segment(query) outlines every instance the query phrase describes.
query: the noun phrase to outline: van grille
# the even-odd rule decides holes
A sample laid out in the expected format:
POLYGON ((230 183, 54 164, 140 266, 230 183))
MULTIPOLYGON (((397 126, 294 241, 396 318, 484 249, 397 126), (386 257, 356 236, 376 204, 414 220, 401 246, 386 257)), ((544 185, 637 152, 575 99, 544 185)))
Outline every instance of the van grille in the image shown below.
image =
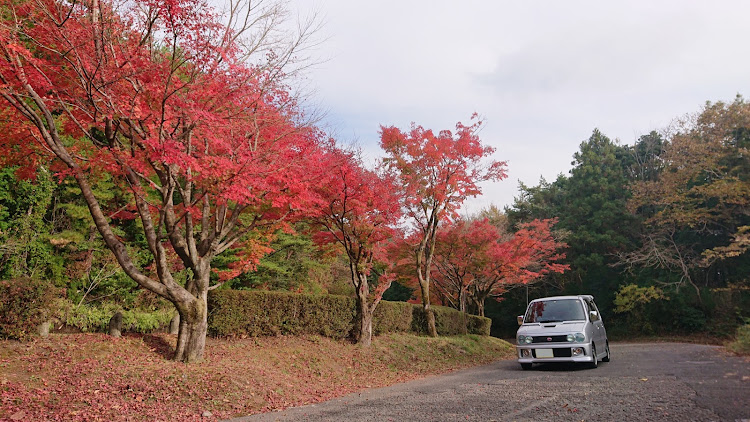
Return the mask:
POLYGON ((567 342, 567 335, 558 335, 554 336, 537 336, 533 337, 533 343, 548 343, 563 342, 567 342))

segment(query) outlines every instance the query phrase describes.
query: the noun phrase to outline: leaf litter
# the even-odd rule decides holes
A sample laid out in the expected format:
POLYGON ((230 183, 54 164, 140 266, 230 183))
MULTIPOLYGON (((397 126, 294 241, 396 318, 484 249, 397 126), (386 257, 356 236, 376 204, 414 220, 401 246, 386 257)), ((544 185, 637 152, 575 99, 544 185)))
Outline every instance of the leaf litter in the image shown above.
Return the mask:
POLYGON ((432 338, 403 334, 394 334, 375 337, 371 348, 363 348, 349 342, 315 336, 299 337, 286 336, 242 339, 207 339, 206 357, 202 362, 188 365, 170 360, 176 337, 165 334, 127 334, 118 339, 101 334, 57 334, 27 343, 0 340, 0 420, 149 421, 184 421, 216 419, 264 412, 323 401, 369 388, 376 388, 430 375, 513 357, 512 347, 506 342, 489 337, 469 336, 432 338))

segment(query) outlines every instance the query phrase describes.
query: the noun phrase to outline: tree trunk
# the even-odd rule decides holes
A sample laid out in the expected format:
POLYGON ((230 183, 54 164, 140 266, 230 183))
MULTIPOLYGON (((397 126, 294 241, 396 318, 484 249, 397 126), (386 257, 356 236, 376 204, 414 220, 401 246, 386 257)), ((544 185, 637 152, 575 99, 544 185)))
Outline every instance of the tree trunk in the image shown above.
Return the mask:
POLYGON ((438 337, 436 326, 436 320, 434 312, 429 302, 424 308, 425 313, 427 322, 428 334, 432 337, 438 337))
POLYGON ((485 316, 485 303, 489 295, 489 290, 475 290, 472 295, 471 299, 474 304, 476 308, 476 315, 483 317, 485 316))
POLYGON ((180 315, 178 311, 175 311, 172 319, 170 322, 169 334, 174 335, 175 335, 179 334, 180 320, 180 315))
POLYGON ((425 317, 427 322, 427 327, 428 335, 432 337, 437 337, 438 335, 436 328, 435 316, 430 304, 429 295, 429 283, 420 280, 420 285, 422 296, 423 308, 425 313, 425 317))
POLYGON ((485 316, 485 313, 484 300, 478 301, 480 300, 476 301, 477 311, 477 315, 483 317, 485 316))
POLYGON ((366 302, 357 301, 362 304, 361 315, 358 328, 359 334, 358 344, 364 347, 370 347, 372 343, 372 335, 373 329, 372 330, 373 321, 373 313, 369 306, 368 306, 366 302))
POLYGON ((358 344, 365 347, 369 347, 372 342, 372 335, 373 309, 368 305, 369 287, 366 275, 355 272, 353 276, 357 278, 356 286, 357 292, 356 298, 357 314, 357 318, 355 332, 355 339, 358 344))
POLYGON ((200 361, 202 359, 205 347, 207 328, 207 295, 205 292, 196 299, 188 303, 183 303, 175 304, 180 315, 180 320, 177 346, 175 351, 174 360, 189 363, 200 361))
POLYGON ((459 291, 459 311, 466 313, 467 311, 467 293, 465 288, 461 287, 459 291))

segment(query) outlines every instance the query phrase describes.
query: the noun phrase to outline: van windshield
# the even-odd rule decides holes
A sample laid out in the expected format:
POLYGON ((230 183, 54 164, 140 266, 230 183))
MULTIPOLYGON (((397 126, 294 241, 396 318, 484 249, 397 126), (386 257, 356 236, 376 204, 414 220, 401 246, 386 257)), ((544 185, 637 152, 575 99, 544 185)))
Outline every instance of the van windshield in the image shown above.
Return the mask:
POLYGON ((574 299, 561 299, 557 300, 545 300, 531 303, 526 313, 524 320, 525 323, 545 323, 569 321, 585 320, 585 313, 581 301, 574 299))

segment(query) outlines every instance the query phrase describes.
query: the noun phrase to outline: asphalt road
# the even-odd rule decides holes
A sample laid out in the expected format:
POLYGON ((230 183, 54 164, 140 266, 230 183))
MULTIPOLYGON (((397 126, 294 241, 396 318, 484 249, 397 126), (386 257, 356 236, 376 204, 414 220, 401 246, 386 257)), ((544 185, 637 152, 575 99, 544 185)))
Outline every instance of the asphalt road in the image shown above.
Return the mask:
POLYGON ((515 361, 500 361, 490 365, 383 388, 369 390, 323 403, 234 419, 233 422, 280 421, 588 421, 750 421, 750 362, 746 359, 728 355, 722 347, 672 343, 624 344, 612 343, 611 348, 613 357, 610 363, 601 362, 598 369, 587 369, 570 365, 535 365, 531 371, 523 371, 515 361))

